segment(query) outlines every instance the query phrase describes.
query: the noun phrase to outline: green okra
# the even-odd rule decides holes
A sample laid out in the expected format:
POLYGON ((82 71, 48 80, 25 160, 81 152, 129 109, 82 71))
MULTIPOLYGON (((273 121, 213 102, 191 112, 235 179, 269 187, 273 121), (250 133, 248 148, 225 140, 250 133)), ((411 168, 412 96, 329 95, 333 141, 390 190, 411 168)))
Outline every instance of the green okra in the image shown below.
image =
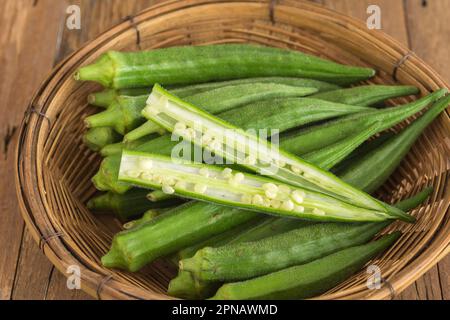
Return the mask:
POLYGON ((269 83, 280 84, 299 87, 314 88, 318 90, 318 92, 328 92, 326 91, 341 89, 338 85, 333 84, 322 81, 311 79, 288 77, 258 77, 254 78, 247 78, 232 80, 211 82, 189 85, 170 90, 176 95, 181 98, 210 90, 227 86, 244 84, 259 83, 269 83))
POLYGON ((339 173, 342 179, 353 185, 357 185, 362 189, 368 192, 373 192, 381 186, 398 166, 413 144, 421 134, 426 127, 450 104, 450 96, 446 96, 438 101, 427 111, 420 117, 398 134, 394 136, 375 149, 364 156, 357 159, 339 173), (370 172, 364 169, 368 166, 371 168, 370 172))
POLYGON ((182 138, 210 151, 232 163, 238 164, 249 170, 267 175, 281 182, 307 190, 316 191, 361 207, 394 215, 408 221, 409 217, 399 210, 386 206, 379 201, 340 180, 330 173, 280 149, 276 150, 269 142, 242 131, 240 128, 206 113, 192 105, 175 97, 158 85, 155 85, 145 107, 142 112, 145 117, 157 123, 169 131, 174 132, 182 138), (244 143, 244 148, 238 148, 244 143), (233 129, 233 133, 228 132, 233 129))
MULTIPOLYGON (((374 150, 382 144, 389 139, 394 136, 394 132, 388 131, 389 132, 384 132, 377 137, 373 139, 367 141, 358 147, 354 150, 343 160, 334 166, 331 170, 338 175, 341 170, 342 170, 350 164, 355 160, 374 150)), ((328 148, 323 148, 326 149, 328 148)))
POLYGON ((167 199, 174 197, 171 195, 167 194, 160 190, 154 190, 147 194, 147 199, 153 202, 156 202, 167 199))
MULTIPOLYGON (((282 97, 293 97, 304 96, 318 91, 314 88, 309 88, 297 87, 279 84, 265 83, 253 83, 222 87, 200 93, 184 98, 200 106, 210 113, 217 113, 232 109, 258 100, 282 97)), ((126 134, 144 123, 145 119, 141 116, 141 112, 145 105, 148 96, 127 97, 129 96, 119 96, 114 103, 110 105, 106 111, 88 117, 84 120, 88 127, 107 126, 112 126, 121 134, 126 134)), ((161 132, 161 128, 151 122, 146 124, 146 134, 161 132)), ((132 133, 125 136, 125 140, 136 140, 132 133)), ((175 95, 177 90, 174 90, 175 95)))
POLYGON ((180 199, 169 199, 165 201, 156 202, 152 202, 146 199, 147 190, 137 189, 133 189, 123 194, 117 194, 110 192, 96 196, 90 199, 87 204, 87 207, 96 213, 112 213, 117 216, 120 220, 125 221, 142 214, 149 209, 163 208, 175 205, 180 203, 180 199))
POLYGON ((296 154, 305 154, 323 148, 358 132, 373 125, 375 123, 379 123, 378 131, 380 132, 393 126, 427 107, 431 103, 436 101, 448 92, 446 89, 442 89, 411 103, 395 107, 378 110, 369 111, 364 113, 354 114, 342 117, 336 120, 310 127, 294 133, 286 139, 280 140, 280 147, 290 152, 296 154))
POLYGON ((144 122, 144 120, 141 116, 141 112, 145 104, 145 96, 139 96, 135 97, 127 96, 120 96, 104 111, 85 118, 85 123, 88 128, 103 127, 107 126, 112 127, 119 133, 123 135, 135 128, 144 122))
POLYGON ((216 300, 237 300, 260 299, 301 299, 310 298, 325 292, 340 283, 359 270, 369 261, 383 252, 399 239, 401 232, 395 232, 385 236, 380 239, 366 244, 345 249, 306 264, 291 267, 259 277, 245 281, 233 283, 229 283, 222 286, 211 299, 216 300))
POLYGON ((297 265, 304 264, 341 250, 366 243, 391 222, 382 222, 380 223, 346 224, 340 223, 321 223, 308 226, 256 241, 221 246, 216 248, 206 247, 196 252, 193 257, 181 260, 179 264, 180 270, 190 271, 195 278, 204 281, 217 281, 228 282, 249 279, 297 265))
POLYGON ((147 222, 152 220, 158 216, 163 212, 159 210, 150 209, 145 212, 144 213, 140 218, 133 220, 129 221, 123 225, 123 229, 128 230, 134 228, 147 222))
POLYGON ((89 104, 100 107, 107 108, 118 98, 121 96, 133 96, 148 95, 150 91, 150 88, 130 88, 128 89, 122 89, 118 90, 110 89, 105 89, 105 90, 89 94, 87 99, 89 104))
POLYGON ((310 97, 324 100, 346 104, 364 106, 374 106, 388 99, 405 96, 414 95, 418 94, 419 92, 418 88, 411 86, 397 86, 375 85, 364 85, 351 88, 338 89, 333 91, 321 92, 313 95, 310 97))
POLYGON ((284 216, 289 216, 321 221, 380 221, 400 217, 390 211, 385 211, 363 208, 338 199, 331 196, 298 186, 289 186, 269 178, 249 173, 233 170, 228 167, 223 169, 217 166, 185 161, 175 161, 170 157, 142 152, 123 150, 119 173, 119 181, 124 181, 137 186, 152 189, 161 189, 166 193, 196 200, 200 200, 250 210, 284 216))
POLYGON ((240 44, 229 44, 225 45, 185 46, 135 52, 123 52, 109 51, 102 55, 95 63, 78 69, 74 76, 76 80, 89 81, 96 81, 104 86, 117 89, 135 87, 146 87, 158 83, 166 85, 179 84, 187 84, 243 78, 276 76, 310 78, 340 84, 347 84, 370 78, 376 73, 373 69, 342 65, 296 51, 260 46, 240 44))
MULTIPOLYGON (((316 121, 327 118, 332 118, 344 113, 348 114, 360 111, 367 111, 367 108, 350 106, 306 98, 302 98, 290 104, 284 104, 284 100, 272 100, 276 103, 266 103, 254 105, 250 108, 246 106, 219 113, 217 116, 245 130, 252 130, 257 131, 261 129, 276 128, 281 132, 312 121, 316 121), (263 110, 259 113, 255 111, 255 107, 261 107, 263 110)), ((100 167, 99 171, 93 179, 95 186, 100 190, 105 191, 109 190, 119 193, 123 193, 131 187, 127 184, 117 181, 120 158, 117 151, 115 156, 105 158, 100 167)), ((171 155, 173 150, 181 144, 177 141, 173 141, 169 135, 165 135, 151 140, 144 143, 139 142, 147 139, 145 137, 138 141, 128 142, 129 149, 146 152, 158 153, 164 155, 171 155)), ((196 150, 195 146, 191 146, 191 150, 196 150)), ((120 150, 120 152, 125 144, 122 144, 120 150)))
POLYGON ((121 140, 122 138, 121 134, 116 133, 114 129, 110 127, 95 127, 97 128, 92 128, 88 130, 83 136, 83 141, 91 150, 96 151, 100 151, 103 147, 121 140))
POLYGON ((120 232, 114 237, 111 249, 102 259, 102 263, 105 267, 126 269, 133 272, 138 270, 148 263, 162 256, 166 256, 214 235, 219 234, 253 219, 259 214, 255 212, 245 211, 234 208, 223 207, 212 204, 197 202, 189 202, 171 210, 147 223, 131 230, 120 232))
MULTIPOLYGON (((222 113, 228 111, 236 114, 235 108, 255 102, 268 99, 280 98, 299 97, 307 95, 318 91, 316 88, 290 86, 282 84, 266 83, 242 83, 244 84, 226 86, 195 94, 184 98, 185 100, 198 106, 210 113, 215 114, 222 113)), ((125 135, 124 139, 131 141, 141 138, 155 131, 155 123, 149 119, 144 124, 125 135)), ((175 94, 178 92, 171 91, 175 94)), ((246 111, 248 112, 248 107, 246 111)))
POLYGON ((155 135, 146 136, 146 137, 133 141, 123 141, 110 144, 106 145, 100 150, 100 154, 104 157, 106 157, 116 155, 120 155, 121 151, 125 149, 130 149, 132 150, 137 148, 143 144, 156 138, 160 136, 155 134, 155 135))
MULTIPOLYGON (((221 243, 210 242, 212 246, 217 247, 225 244, 234 244, 258 240, 293 230, 313 224, 313 222, 287 218, 265 217, 258 217, 262 220, 252 228, 245 230, 239 234, 230 234, 228 240, 221 237, 221 243)), ((213 295, 215 291, 221 284, 220 282, 210 281, 203 281, 196 278, 191 272, 185 271, 179 271, 177 276, 169 282, 168 294, 179 298, 188 299, 204 299, 213 295)), ((396 203, 395 206, 407 212, 415 208, 424 202, 426 198, 430 195, 433 189, 430 187, 423 190, 417 194, 409 198, 396 203)), ((195 251, 187 249, 184 254, 178 256, 184 259, 192 257, 195 251)), ((206 247, 204 245, 199 247, 206 247)), ((195 246, 197 249, 199 246, 195 246)))

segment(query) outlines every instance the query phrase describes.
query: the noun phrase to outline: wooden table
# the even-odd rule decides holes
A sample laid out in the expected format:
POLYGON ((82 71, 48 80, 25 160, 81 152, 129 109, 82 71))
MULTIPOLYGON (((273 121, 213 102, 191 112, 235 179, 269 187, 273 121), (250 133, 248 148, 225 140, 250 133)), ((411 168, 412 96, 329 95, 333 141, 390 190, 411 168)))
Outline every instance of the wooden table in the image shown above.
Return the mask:
MULTIPOLYGON (((91 299, 80 290, 67 290, 65 277, 57 271, 40 251, 25 227, 18 208, 14 185, 13 170, 14 152, 18 128, 31 95, 55 64, 65 57, 82 44, 120 21, 126 16, 137 12, 159 1, 149 0, 5 0, 0 2, 0 57, 0 99, 0 135, 1 139, 0 174, 2 181, 0 185, 0 299, 91 299), (67 6, 76 4, 81 7, 81 30, 69 30, 66 26, 67 6)), ((315 0, 326 6, 355 17, 366 20, 368 16, 366 10, 369 5, 376 4, 381 8, 383 30, 408 46, 438 71, 450 82, 450 57, 448 53, 450 36, 450 25, 447 20, 450 9, 450 0, 315 0)), ((450 256, 443 260, 401 294, 397 299, 450 299, 450 256)))

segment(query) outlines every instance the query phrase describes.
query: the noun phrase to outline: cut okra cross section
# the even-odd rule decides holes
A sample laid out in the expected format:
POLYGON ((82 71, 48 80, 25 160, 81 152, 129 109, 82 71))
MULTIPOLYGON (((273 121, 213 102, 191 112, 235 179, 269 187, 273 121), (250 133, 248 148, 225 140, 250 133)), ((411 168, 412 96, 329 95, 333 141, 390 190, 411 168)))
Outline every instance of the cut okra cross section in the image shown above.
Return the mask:
POLYGON ((290 185, 326 194, 357 206, 378 211, 389 212, 403 219, 408 220, 404 213, 399 210, 395 210, 387 206, 363 192, 345 183, 330 173, 280 149, 263 139, 259 138, 209 114, 169 93, 156 83, 142 113, 146 118, 152 120, 171 132, 206 149, 230 163, 238 164, 250 170, 270 177, 290 185))
POLYGON ((223 168, 216 166, 190 162, 159 155, 124 150, 122 156, 118 179, 142 187, 159 189, 168 194, 175 194, 183 197, 264 212, 271 214, 317 220, 330 221, 382 221, 393 217, 385 212, 367 209, 355 206, 324 194, 297 187, 287 185, 271 179, 249 173, 244 173, 227 167, 223 168))

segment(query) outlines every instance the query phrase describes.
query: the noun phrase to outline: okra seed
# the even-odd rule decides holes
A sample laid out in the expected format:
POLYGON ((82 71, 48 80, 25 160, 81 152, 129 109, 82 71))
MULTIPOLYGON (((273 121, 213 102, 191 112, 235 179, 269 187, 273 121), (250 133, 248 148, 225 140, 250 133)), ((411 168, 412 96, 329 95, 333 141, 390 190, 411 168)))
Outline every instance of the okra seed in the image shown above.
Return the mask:
POLYGON ((291 166, 292 173, 293 172, 297 174, 301 174, 301 172, 302 172, 300 168, 296 166, 291 166))
POLYGON ((252 203, 252 199, 251 195, 245 194, 243 196, 242 194, 241 201, 242 202, 246 204, 250 204, 252 203))
POLYGON ((275 192, 270 190, 266 190, 265 193, 266 196, 271 199, 275 199, 277 195, 277 194, 276 190, 275 192))
POLYGON ((141 172, 136 170, 127 170, 126 173, 126 175, 132 178, 138 178, 140 176, 141 172))
POLYGON ((319 215, 325 215, 325 212, 323 210, 316 208, 314 208, 313 211, 314 214, 319 215))
POLYGON ((281 201, 280 201, 276 199, 272 199, 270 202, 270 206, 276 209, 280 208, 281 204, 281 201))
POLYGON ((157 175, 156 174, 153 178, 153 181, 158 184, 161 184, 163 180, 163 178, 161 176, 157 175))
POLYGON ((266 183, 262 185, 262 187, 265 191, 274 192, 278 192, 278 188, 275 184, 271 183, 266 183))
POLYGON ((243 173, 239 172, 234 176, 234 181, 237 183, 242 182, 244 179, 245 178, 243 173))
POLYGON ((294 208, 294 204, 291 200, 287 200, 283 202, 281 207, 283 210, 292 211, 294 208))
POLYGON ((297 190, 292 193, 292 197, 295 202, 301 204, 299 203, 303 203, 305 194, 303 191, 297 190))
POLYGON ((209 177, 209 172, 208 168, 201 168, 199 171, 199 173, 200 175, 205 177, 209 177))
POLYGON ((151 170, 153 166, 153 161, 145 158, 141 158, 139 161, 139 167, 144 170, 151 170))
POLYGON ((153 175, 151 173, 147 172, 144 172, 140 174, 140 178, 144 179, 145 180, 152 181, 153 179, 153 175))
POLYGON ((223 168, 222 174, 223 178, 228 179, 232 177, 232 169, 230 168, 225 168, 224 170, 223 168))
POLYGON ((257 194, 253 196, 252 203, 256 205, 263 205, 264 203, 263 197, 261 195, 257 194))
POLYGON ((300 212, 298 213, 303 213, 305 210, 306 209, 302 206, 295 206, 295 211, 300 212))
POLYGON ((181 180, 180 179, 177 183, 176 181, 175 188, 180 189, 186 189, 186 182, 185 182, 181 180))
POLYGON ((166 194, 173 194, 175 192, 174 188, 170 187, 172 186, 167 185, 163 185, 162 187, 162 191, 166 194))
POLYGON ((286 194, 290 194, 291 190, 288 186, 284 185, 279 185, 278 188, 280 192, 286 194))
POLYGON ((202 184, 198 183, 200 184, 195 184, 194 189, 195 192, 197 193, 204 194, 206 192, 207 188, 208 187, 204 184, 202 184))
POLYGON ((276 161, 276 165, 281 168, 282 168, 286 166, 286 162, 284 160, 280 159, 276 161))

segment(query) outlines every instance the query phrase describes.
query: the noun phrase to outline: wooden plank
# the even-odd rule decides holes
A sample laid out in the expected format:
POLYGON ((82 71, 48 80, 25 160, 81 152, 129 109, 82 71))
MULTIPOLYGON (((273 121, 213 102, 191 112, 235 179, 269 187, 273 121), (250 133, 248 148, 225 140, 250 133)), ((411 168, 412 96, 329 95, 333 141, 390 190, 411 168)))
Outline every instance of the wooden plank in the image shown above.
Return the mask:
MULTIPOLYGON (((54 41, 58 46, 51 46, 56 48, 53 61, 56 64, 87 41, 95 37, 102 32, 114 25, 122 21, 124 17, 134 14, 156 2, 151 0, 147 1, 119 1, 121 0, 103 1, 76 0, 78 1, 64 1, 58 17, 59 23, 58 41, 54 41), (70 5, 79 5, 81 14, 81 29, 76 29, 70 30, 66 28, 65 21, 67 16, 65 9, 70 5)), ((21 247, 21 253, 16 274, 16 279, 13 292, 13 299, 89 299, 91 298, 80 290, 69 290, 66 285, 66 277, 54 269, 45 257, 39 250, 34 242, 29 238, 26 232, 21 247)))
POLYGON ((3 182, 0 186, 0 209, 2 213, 0 217, 0 286, 0 299, 7 299, 11 297, 23 232, 23 221, 20 215, 17 203, 15 191, 11 184, 14 180, 14 152, 17 135, 15 134, 23 116, 25 108, 34 91, 52 67, 54 56, 60 13, 62 9, 61 3, 50 0, 35 1, 31 0, 0 1, 0 27, 2 31, 0 35, 0 73, 2 77, 0 84, 0 114, 0 136, 1 140, 0 173, 3 182))
POLYGON ((369 15, 367 13, 367 8, 371 5, 376 5, 380 7, 381 17, 381 30, 390 35, 402 43, 406 45, 408 44, 408 40, 403 7, 403 0, 324 0, 324 5, 339 12, 341 12, 358 19, 366 21, 369 15))
MULTIPOLYGON (((428 63, 443 76, 447 83, 450 83, 450 57, 448 53, 448 43, 450 31, 450 26, 447 21, 447 15, 450 9, 450 1, 446 0, 414 0, 410 1, 405 1, 406 21, 409 32, 410 46, 414 52, 428 63)), ((437 266, 433 268, 420 279, 416 282, 417 294, 420 299, 431 298, 429 299, 441 298, 446 300, 450 299, 450 256, 446 256, 437 266)))

